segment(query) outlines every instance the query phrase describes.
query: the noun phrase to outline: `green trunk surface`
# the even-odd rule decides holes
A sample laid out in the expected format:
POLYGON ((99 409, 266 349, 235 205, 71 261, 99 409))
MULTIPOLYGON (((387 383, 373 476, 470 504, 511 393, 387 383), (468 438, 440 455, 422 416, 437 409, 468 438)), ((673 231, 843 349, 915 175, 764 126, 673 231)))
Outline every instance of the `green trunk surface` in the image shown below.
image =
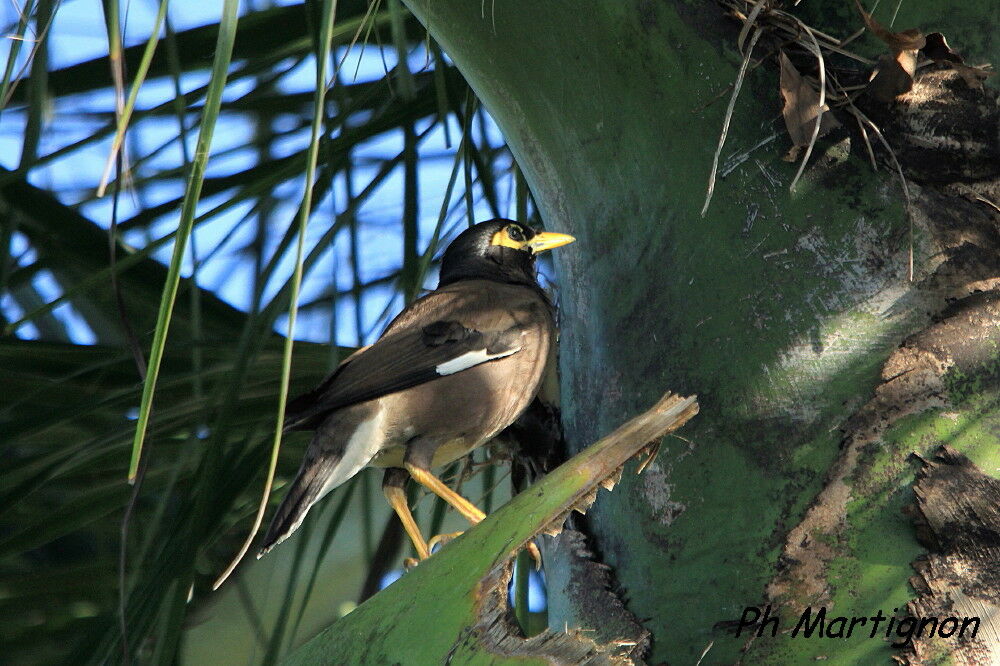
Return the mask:
MULTIPOLYGON (((869 400, 890 351, 929 321, 927 299, 908 279, 908 221, 892 174, 820 145, 813 158, 826 164, 807 172, 794 195, 787 190, 797 167, 779 160, 788 147, 773 60, 748 75, 722 155, 714 199, 706 217, 699 215, 729 93, 742 57, 733 49, 736 27, 724 23, 719 6, 641 1, 472 3, 454 0, 408 0, 408 4, 458 66, 502 128, 551 230, 572 232, 580 241, 559 255, 563 421, 573 447, 584 446, 668 389, 699 396, 702 414, 679 437, 666 440, 658 459, 642 476, 625 475, 621 489, 602 497, 588 515, 596 549, 620 582, 628 607, 654 635, 650 663, 693 664, 711 643, 705 663, 733 663, 746 641, 714 627, 737 620, 745 607, 761 604, 788 534, 823 487, 825 475, 840 455, 841 424, 869 400)), ((904 458, 948 439, 989 473, 999 462, 978 389, 957 414, 928 411, 895 424, 881 447, 864 453, 864 479, 853 479, 845 527, 825 576, 833 615, 889 614, 912 598, 910 562, 922 551, 901 508, 912 500, 913 469, 904 458)), ((412 581, 391 601, 364 605, 339 623, 339 635, 378 641, 378 629, 406 625, 406 641, 451 646, 468 603, 459 606, 412 581)), ((894 651, 883 639, 806 639, 780 635, 756 641, 751 663, 888 663, 894 651)), ((944 9, 924 1, 904 6, 895 29, 916 25, 950 35, 975 33, 962 41, 967 51, 988 58, 994 38, 980 20, 994 13, 984 2, 944 9)), ((802 20, 849 35, 860 23, 846 2, 827 17, 816 7, 805 7, 802 20)), ((485 571, 470 560, 446 572, 452 595, 465 599, 485 571)), ((934 267, 933 244, 918 227, 914 249, 917 281, 934 267)), ((550 588, 564 614, 549 617, 552 628, 576 627, 572 592, 550 588)))

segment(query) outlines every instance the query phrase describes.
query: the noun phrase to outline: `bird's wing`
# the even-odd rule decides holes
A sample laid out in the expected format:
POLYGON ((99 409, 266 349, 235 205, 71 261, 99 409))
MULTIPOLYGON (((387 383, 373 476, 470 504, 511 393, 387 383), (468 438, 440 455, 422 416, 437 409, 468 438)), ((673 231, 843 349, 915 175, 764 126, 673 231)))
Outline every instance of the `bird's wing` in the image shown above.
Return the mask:
POLYGON ((469 301, 449 293, 435 292, 417 302, 395 320, 377 342, 351 356, 315 390, 290 402, 286 410, 285 429, 309 429, 316 426, 317 420, 333 410, 399 391, 497 359, 515 354, 521 350, 522 325, 506 316, 492 316, 481 309, 464 307, 469 301))

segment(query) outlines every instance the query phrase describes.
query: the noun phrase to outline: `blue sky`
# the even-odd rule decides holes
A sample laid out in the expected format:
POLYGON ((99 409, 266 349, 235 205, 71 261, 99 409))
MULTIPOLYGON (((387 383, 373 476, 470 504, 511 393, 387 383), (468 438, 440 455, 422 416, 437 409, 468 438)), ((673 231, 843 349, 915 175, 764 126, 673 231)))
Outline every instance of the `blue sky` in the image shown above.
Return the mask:
MULTIPOLYGON (((198 282, 241 310, 250 307, 255 274, 254 260, 244 249, 255 238, 257 221, 250 203, 234 206, 196 226, 184 274, 193 272, 192 247, 198 249, 198 282)), ((371 342, 404 303, 389 283, 368 289, 358 303, 351 297, 339 298, 333 310, 328 300, 300 312, 295 338, 351 346, 371 342)), ((398 269, 402 259, 403 167, 399 165, 358 211, 360 259, 356 270, 362 283, 380 279, 398 269)), ((100 226, 111 226, 112 196, 96 197, 96 190, 110 150, 110 138, 73 150, 30 171, 29 181, 51 191, 100 226)), ((419 203, 420 251, 424 250, 436 226, 463 129, 451 117, 447 134, 439 124, 419 144, 419 203)), ((62 0, 50 33, 52 69, 104 56, 108 50, 100 0, 62 0)), ((91 136, 106 123, 115 103, 109 72, 107 89, 54 100, 38 152, 42 157, 91 136)), ((131 128, 127 145, 137 180, 183 166, 184 158, 177 118, 166 114, 137 121, 131 128), (152 157, 136 165, 133 158, 153 153, 152 157)), ((243 170, 260 160, 253 145, 254 128, 248 116, 224 112, 217 126, 206 176, 222 176, 243 170)), ((321 260, 303 284, 300 303, 307 304, 332 290, 349 291, 354 282, 349 233, 345 228, 323 252, 321 260)), ((386 161, 395 157, 404 148, 401 130, 380 134, 356 150, 350 190, 363 191, 386 161)), ((119 221, 183 195, 185 183, 180 175, 123 193, 119 203, 119 221)), ((377 80, 396 64, 395 50, 372 46, 347 53, 342 71, 357 82, 377 80)), ((16 107, 0 112, 0 166, 14 170, 19 164, 27 113, 16 107)), ((272 214, 267 257, 283 231, 294 224, 304 184, 286 181, 273 192, 278 201, 272 214)), ((314 248, 348 200, 348 182, 339 176, 330 195, 321 202, 310 220, 306 248, 314 248)), ((217 21, 221 3, 172 0, 170 17, 176 32, 217 21)), ((129 2, 125 22, 126 46, 145 42, 155 16, 155 2, 129 2)), ((296 65, 292 60, 277 67, 289 69, 276 85, 284 93, 312 92, 314 85, 314 62, 310 59, 296 65)), ((176 209, 147 227, 125 232, 124 242, 138 248, 177 229, 178 215, 176 209)), ((72 342, 89 345, 97 341, 84 319, 65 303, 52 313, 66 326, 72 342)), ((150 108, 174 98, 172 79, 148 79, 140 93, 136 109, 150 108)), ((460 173, 445 222, 446 240, 465 227, 467 220, 460 173)), ((508 161, 499 161, 499 215, 514 217, 515 199, 508 161)), ((309 143, 308 127, 291 132, 275 144, 273 155, 278 158, 301 151, 309 143)), ((47 302, 61 296, 63 288, 49 271, 42 271, 33 279, 33 288, 47 302)), ((23 317, 27 306, 16 294, 0 293, 0 310, 8 322, 23 317)), ((271 297, 294 269, 291 253, 281 258, 274 279, 265 287, 265 299, 271 297)), ((539 611, 545 608, 544 581, 536 571, 530 571, 530 610, 539 611)), ((14 233, 11 252, 21 266, 32 263, 36 257, 25 236, 14 233)), ((504 144, 498 128, 488 118, 484 124, 473 123, 473 133, 497 147, 504 144)), ((473 193, 475 220, 490 219, 494 214, 477 185, 473 193)), ((180 83, 186 93, 208 83, 207 71, 187 73, 180 83)), ((202 199, 196 214, 204 215, 232 196, 230 191, 202 199)), ((231 82, 223 98, 233 101, 250 92, 253 81, 231 82)), ((0 21, 8 35, 17 20, 14 4, 0 5, 0 21)), ((429 61, 422 45, 409 55, 410 68, 419 72, 429 61)), ((187 150, 192 154, 197 136, 196 116, 187 117, 187 150)), ((279 132, 297 128, 296 117, 276 118, 272 130, 279 132)), ((15 332, 22 338, 41 338, 40 328, 29 322, 15 332)), ((168 242, 153 255, 166 264, 174 248, 168 242)), ((416 124, 418 136, 433 126, 431 117, 416 124)), ((434 287, 438 277, 431 270, 424 285, 434 287)), ((284 334, 288 319, 280 317, 275 327, 284 334)), ((24 64, 28 48, 19 56, 18 67, 24 64)))
MULTIPOLYGON (((197 226, 194 238, 200 259, 198 282, 242 310, 250 306, 255 266, 243 249, 254 237, 256 223, 249 203, 230 209, 197 226)), ((363 283, 388 275, 401 264, 402 167, 398 167, 358 211, 361 254, 357 269, 363 283)), ((75 206, 92 221, 107 228, 111 218, 111 196, 97 198, 95 192, 110 151, 110 139, 79 148, 30 171, 32 183, 56 191, 64 202, 75 206)), ((52 68, 58 68, 105 55, 107 48, 100 0, 64 0, 59 7, 50 34, 52 68)), ((420 143, 420 242, 422 251, 436 226, 462 128, 450 120, 450 146, 440 125, 420 143)), ((85 138, 102 126, 115 101, 110 85, 99 92, 56 99, 38 152, 43 156, 85 138)), ((339 298, 336 310, 336 341, 347 346, 369 341, 403 304, 390 284, 370 288, 362 298, 358 331, 356 303, 350 298, 339 298)), ((164 147, 156 156, 135 168, 138 178, 183 165, 177 119, 166 115, 137 122, 130 131, 128 146, 133 157, 164 147)), ((258 159, 251 144, 254 129, 245 116, 223 113, 216 130, 207 177, 225 175, 245 168, 258 159)), ((350 290, 353 280, 347 231, 339 233, 303 286, 300 303, 308 303, 331 289, 350 290)), ((383 163, 403 150, 402 132, 395 131, 378 136, 357 150, 352 180, 355 193, 366 187, 383 163)), ((376 80, 396 64, 395 50, 371 45, 348 53, 342 71, 356 81, 376 80)), ((146 208, 182 196, 184 183, 181 176, 123 194, 118 205, 120 222, 146 208)), ((0 114, 0 165, 10 169, 18 166, 26 114, 15 107, 0 114)), ((312 247, 347 201, 347 182, 339 177, 331 196, 322 201, 310 221, 306 245, 312 247)), ((169 16, 178 31, 218 20, 219 3, 174 0, 169 16)), ((155 2, 124 3, 126 46, 144 42, 155 18, 155 2)), ((275 240, 293 222, 304 184, 287 182, 274 190, 279 200, 272 219, 276 227, 270 237, 275 240)), ((316 341, 329 341, 333 313, 326 305, 300 312, 295 338, 316 341)), ((308 92, 314 88, 314 65, 311 59, 291 68, 276 84, 283 93, 308 92)), ((164 215, 148 228, 125 233, 127 243, 139 247, 176 229, 177 214, 164 215)), ((147 108, 173 98, 173 82, 165 78, 144 83, 136 108, 147 108)), ((70 306, 60 306, 55 315, 68 324, 73 342, 94 343, 94 336, 70 306)), ((459 177, 445 228, 455 233, 466 225, 459 177)), ((308 144, 308 129, 301 129, 277 142, 276 157, 292 153, 308 144)), ((46 299, 58 296, 62 289, 49 272, 40 272, 33 285, 46 299)), ((513 178, 500 179, 501 215, 514 216, 513 178)), ((293 257, 282 257, 275 279, 265 288, 265 298, 272 295, 293 269, 293 257)), ((0 296, 0 308, 9 321, 23 316, 24 309, 9 293, 0 296)), ((231 82, 224 98, 237 99, 251 90, 252 80, 231 82)), ((187 92, 207 83, 208 72, 192 72, 181 80, 187 92)), ((197 210, 201 216, 232 195, 228 192, 202 199, 197 210)), ((23 265, 34 258, 23 236, 17 235, 13 243, 23 265)), ((494 216, 476 187, 475 219, 483 220, 494 216)), ((0 20, 9 34, 17 17, 13 4, 0 9, 0 20)), ((429 62, 421 46, 409 55, 410 68, 417 72, 429 62)), ((490 121, 484 131, 491 145, 503 145, 502 135, 490 121)), ((28 322, 16 332, 20 337, 37 338, 39 330, 28 322)), ((189 115, 188 148, 190 152, 197 137, 195 118, 189 115)), ((166 264, 173 249, 169 242, 154 255, 166 264)), ((430 117, 417 126, 418 133, 430 127, 430 117)), ((425 286, 433 287, 437 276, 430 273, 425 286)), ((22 65, 29 49, 24 48, 17 64, 22 65)), ((278 321, 278 330, 285 331, 285 319, 278 321)), ((189 251, 185 274, 192 270, 189 251)), ((282 129, 283 118, 277 119, 274 128, 282 129)))

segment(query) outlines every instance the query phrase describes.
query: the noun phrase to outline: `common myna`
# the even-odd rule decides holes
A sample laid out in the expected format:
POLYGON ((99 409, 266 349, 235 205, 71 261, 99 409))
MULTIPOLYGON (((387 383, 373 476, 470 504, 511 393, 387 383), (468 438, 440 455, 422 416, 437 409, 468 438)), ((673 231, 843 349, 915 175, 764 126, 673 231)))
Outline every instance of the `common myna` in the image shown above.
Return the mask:
POLYGON ((575 241, 571 235, 536 231, 510 220, 498 219, 474 225, 458 236, 443 254, 438 288, 410 305, 392 321, 378 341, 353 353, 313 391, 288 403, 285 430, 315 430, 298 472, 268 529, 258 558, 295 531, 313 504, 368 465, 386 468, 382 489, 423 560, 430 552, 407 505, 404 485, 409 476, 450 504, 474 525, 485 517, 483 512, 436 477, 430 469, 452 462, 484 444, 517 419, 536 395, 555 335, 552 305, 536 279, 535 254, 575 241))

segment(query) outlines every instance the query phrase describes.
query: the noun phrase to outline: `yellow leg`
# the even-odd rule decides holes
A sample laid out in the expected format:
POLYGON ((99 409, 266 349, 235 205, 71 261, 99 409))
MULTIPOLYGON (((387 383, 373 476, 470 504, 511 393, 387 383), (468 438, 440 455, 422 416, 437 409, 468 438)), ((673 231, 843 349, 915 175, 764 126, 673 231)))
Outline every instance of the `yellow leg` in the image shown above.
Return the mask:
MULTIPOLYGON (((477 524, 485 518, 485 514, 468 500, 454 491, 429 471, 417 467, 411 464, 405 464, 406 470, 414 480, 447 502, 466 518, 473 525, 477 524)), ((540 552, 534 542, 528 542, 527 548, 536 565, 536 570, 541 567, 542 561, 540 552)), ((454 533, 445 535, 439 535, 433 538, 432 542, 446 541, 457 536, 462 533, 454 533)))
POLYGON ((414 480, 447 502, 475 526, 485 518, 485 514, 468 500, 454 491, 429 471, 417 467, 411 464, 405 464, 406 470, 414 480))
POLYGON ((420 560, 428 559, 430 552, 427 544, 424 540, 409 508, 405 492, 401 487, 387 486, 382 489, 390 505, 394 509, 413 544, 420 560))

